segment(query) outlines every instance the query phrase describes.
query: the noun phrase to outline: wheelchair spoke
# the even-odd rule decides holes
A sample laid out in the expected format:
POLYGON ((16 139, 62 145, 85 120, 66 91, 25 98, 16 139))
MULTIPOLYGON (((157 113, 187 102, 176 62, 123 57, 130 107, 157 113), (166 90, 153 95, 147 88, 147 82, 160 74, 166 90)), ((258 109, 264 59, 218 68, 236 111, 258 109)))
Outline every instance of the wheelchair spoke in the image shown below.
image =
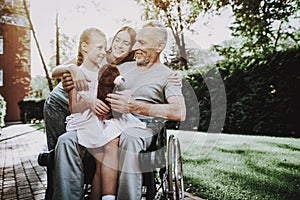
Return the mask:
POLYGON ((174 171, 175 171, 175 176, 176 194, 176 198, 177 200, 181 199, 183 200, 184 198, 184 189, 183 180, 182 163, 181 150, 179 141, 176 137, 175 147, 175 151, 176 153, 175 157, 176 161, 175 163, 176 167, 174 171))
POLYGON ((173 169, 174 163, 174 137, 172 134, 169 138, 168 151, 168 192, 168 196, 170 200, 173 200, 174 198, 174 183, 173 185, 174 177, 173 169))

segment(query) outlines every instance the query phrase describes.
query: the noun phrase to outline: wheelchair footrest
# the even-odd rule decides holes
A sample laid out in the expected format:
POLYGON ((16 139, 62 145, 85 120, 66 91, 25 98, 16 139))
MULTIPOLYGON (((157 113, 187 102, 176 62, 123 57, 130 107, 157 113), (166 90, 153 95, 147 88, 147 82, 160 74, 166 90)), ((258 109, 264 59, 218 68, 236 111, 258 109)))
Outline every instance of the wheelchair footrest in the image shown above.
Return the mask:
POLYGON ((51 151, 48 151, 41 153, 38 155, 38 159, 37 160, 39 165, 42 166, 49 166, 53 163, 54 159, 54 150, 49 150, 51 151))

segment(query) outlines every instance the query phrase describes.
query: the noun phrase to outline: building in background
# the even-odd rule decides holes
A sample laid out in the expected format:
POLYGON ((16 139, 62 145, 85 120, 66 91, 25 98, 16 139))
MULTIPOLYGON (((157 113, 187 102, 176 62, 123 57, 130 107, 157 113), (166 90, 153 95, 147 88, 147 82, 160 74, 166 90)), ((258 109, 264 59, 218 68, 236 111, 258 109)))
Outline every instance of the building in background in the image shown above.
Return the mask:
POLYGON ((30 88, 30 82, 31 78, 30 73, 30 56, 31 52, 30 37, 30 29, 24 14, 25 12, 22 8, 22 0, 2 0, 4 4, 1 9, 4 7, 11 9, 12 12, 5 13, 1 12, 0 25, 0 93, 4 98, 6 102, 6 114, 5 121, 20 121, 20 110, 18 106, 18 102, 23 100, 23 98, 29 94, 30 88))

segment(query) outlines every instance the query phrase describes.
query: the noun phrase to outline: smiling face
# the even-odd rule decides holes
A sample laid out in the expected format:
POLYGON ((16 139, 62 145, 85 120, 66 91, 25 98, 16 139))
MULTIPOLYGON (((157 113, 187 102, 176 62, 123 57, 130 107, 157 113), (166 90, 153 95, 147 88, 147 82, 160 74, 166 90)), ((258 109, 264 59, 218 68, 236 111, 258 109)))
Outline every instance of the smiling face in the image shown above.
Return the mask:
POLYGON ((89 59, 92 63, 97 65, 102 62, 106 54, 106 45, 107 41, 106 40, 103 36, 97 33, 92 33, 90 36, 89 41, 84 48, 86 51, 87 55, 87 59, 89 59))
POLYGON ((101 63, 106 54, 106 48, 107 42, 105 34, 100 30, 96 28, 92 27, 86 29, 81 33, 79 41, 78 55, 78 59, 77 64, 78 66, 84 63, 90 65, 90 67, 94 67, 97 68, 99 63, 101 63))
POLYGON ((142 28, 138 33, 136 38, 136 42, 133 47, 133 49, 135 52, 135 58, 139 66, 146 66, 151 63, 154 63, 159 57, 160 51, 161 53, 160 41, 160 37, 158 37, 156 30, 153 28, 142 28))
POLYGON ((129 33, 125 31, 120 31, 116 36, 112 44, 112 55, 116 58, 122 58, 126 57, 129 53, 131 49, 130 50, 131 45, 131 41, 129 33))

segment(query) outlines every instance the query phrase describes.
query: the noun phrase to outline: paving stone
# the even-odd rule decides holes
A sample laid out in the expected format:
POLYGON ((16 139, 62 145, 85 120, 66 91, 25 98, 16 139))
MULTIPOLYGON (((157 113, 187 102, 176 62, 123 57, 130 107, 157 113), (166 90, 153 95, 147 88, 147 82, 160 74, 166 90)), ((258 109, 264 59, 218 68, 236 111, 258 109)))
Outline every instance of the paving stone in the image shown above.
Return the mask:
MULTIPOLYGON (((37 131, 28 124, 16 124, 2 128, 2 134, 0 137, 0 184, 0 200, 41 200, 45 198, 45 193, 47 182, 46 167, 42 167, 38 165, 37 160, 39 153, 47 150, 46 137, 44 133, 37 131)), ((183 199, 201 199, 190 195, 183 199)))
POLYGON ((1 193, 0 200, 14 199, 13 200, 19 199, 21 200, 44 199, 46 184, 46 170, 38 167, 37 158, 38 153, 46 150, 46 138, 45 134, 35 130, 27 124, 19 124, 3 128, 0 140, 0 161, 0 175, 1 193), (43 181, 41 177, 43 177, 43 181))
POLYGON ((31 190, 30 187, 30 186, 27 182, 27 185, 17 186, 17 189, 20 190, 27 190, 27 189, 31 190))
POLYGON ((17 192, 19 195, 24 194, 26 194, 31 193, 31 189, 29 188, 24 188, 17 191, 17 192))
POLYGON ((38 195, 34 195, 34 199, 36 200, 40 200, 45 198, 45 194, 36 194, 38 195))
POLYGON ((8 194, 10 195, 4 194, 2 198, 4 200, 13 200, 17 199, 17 195, 15 194, 8 194))
MULTIPOLYGON (((34 196, 30 193, 26 193, 18 195, 18 198, 23 200, 28 199, 28 200, 34 198, 31 196, 34 196)), ((41 200, 41 199, 40 198, 40 200, 41 200)))
POLYGON ((34 191, 33 190, 33 195, 37 195, 42 194, 44 195, 45 191, 46 190, 42 187, 41 186, 38 190, 34 191))

